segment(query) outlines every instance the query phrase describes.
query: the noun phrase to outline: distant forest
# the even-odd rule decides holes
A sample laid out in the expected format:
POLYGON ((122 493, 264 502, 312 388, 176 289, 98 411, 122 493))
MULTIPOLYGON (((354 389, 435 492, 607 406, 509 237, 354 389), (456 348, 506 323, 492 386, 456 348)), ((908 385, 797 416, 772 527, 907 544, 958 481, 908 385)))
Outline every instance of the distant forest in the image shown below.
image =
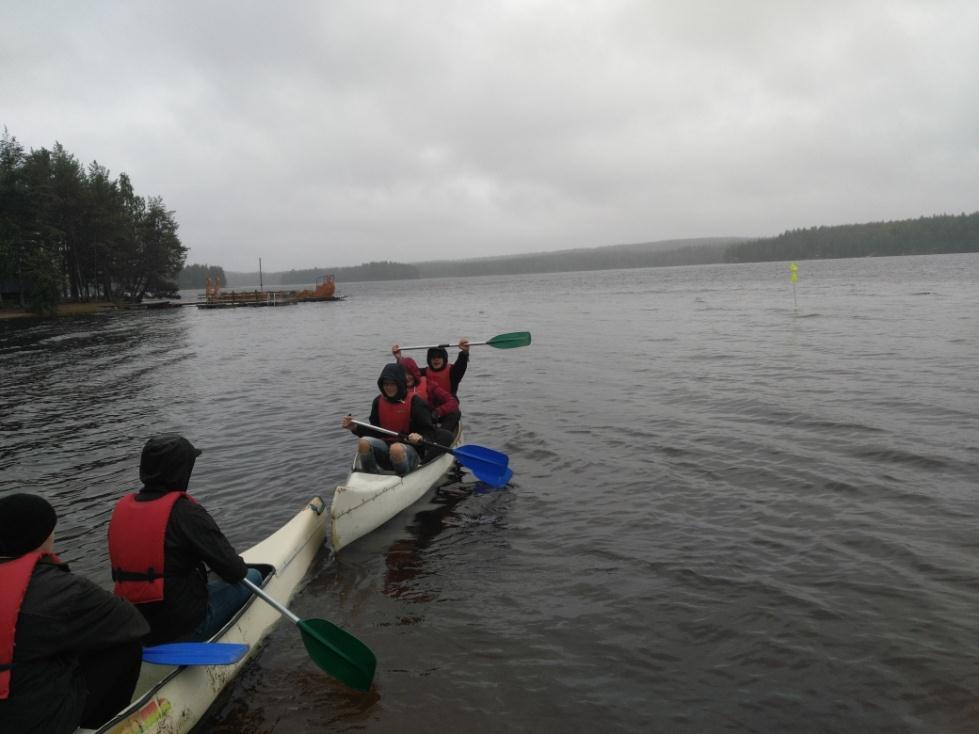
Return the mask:
MULTIPOLYGON (((263 274, 264 283, 271 285, 307 284, 325 273, 333 273, 338 283, 360 281, 518 274, 787 260, 979 252, 979 212, 971 214, 941 215, 910 220, 810 228, 788 231, 773 238, 704 238, 599 247, 530 254, 461 260, 431 261, 408 264, 389 262, 373 262, 354 267, 316 268, 263 274)), ((227 286, 257 284, 259 273, 227 273, 227 286)))
POLYGON ((725 253, 725 263, 784 260, 818 259, 979 252, 979 212, 967 215, 944 215, 893 222, 884 222, 791 230, 773 238, 753 240, 728 247, 725 253))

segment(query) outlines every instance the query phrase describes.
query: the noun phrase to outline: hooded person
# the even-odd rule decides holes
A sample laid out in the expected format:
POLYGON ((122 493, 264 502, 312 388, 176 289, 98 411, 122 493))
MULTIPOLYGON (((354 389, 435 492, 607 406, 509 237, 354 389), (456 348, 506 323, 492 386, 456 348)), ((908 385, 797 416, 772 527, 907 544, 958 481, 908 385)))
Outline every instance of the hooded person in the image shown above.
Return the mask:
POLYGON ((420 396, 431 406, 433 421, 438 427, 447 431, 454 435, 461 419, 461 414, 458 400, 450 393, 441 387, 438 383, 430 382, 422 374, 415 360, 409 357, 405 357, 398 360, 405 370, 408 394, 416 394, 420 396))
POLYGON ((115 594, 131 601, 147 620, 151 629, 145 644, 152 645, 175 641, 201 641, 211 638, 249 598, 251 591, 241 580, 247 576, 254 583, 261 584, 261 572, 247 567, 208 512, 187 491, 196 460, 202 452, 183 436, 172 432, 150 437, 142 451, 140 465, 141 491, 126 495, 117 503, 110 522, 108 535, 109 551, 115 594), (220 579, 208 582, 208 568, 220 579))
MULTIPOLYGON (((466 337, 458 342, 459 353, 454 363, 450 363, 447 350, 442 347, 430 347, 426 354, 426 367, 421 368, 421 374, 427 378, 429 385, 436 384, 456 398, 458 387, 465 374, 468 365, 470 342, 466 337)), ((401 361, 401 350, 399 344, 394 344, 391 351, 397 360, 401 361)))
POLYGON ((440 436, 433 422, 431 406, 417 394, 409 395, 404 367, 396 362, 385 365, 377 381, 380 393, 373 401, 369 420, 370 424, 401 434, 397 438, 386 435, 374 436, 369 429, 354 424, 352 416, 344 416, 340 425, 360 437, 358 444, 358 457, 361 470, 376 474, 380 469, 391 470, 402 476, 410 472, 434 453, 430 448, 427 455, 423 441, 436 441, 440 436))
POLYGON ((85 578, 75 575, 53 552, 57 516, 51 504, 37 495, 18 493, 0 497, 0 732, 72 733, 79 726, 96 729, 130 703, 140 670, 142 650, 141 639, 150 629, 136 609, 85 578))

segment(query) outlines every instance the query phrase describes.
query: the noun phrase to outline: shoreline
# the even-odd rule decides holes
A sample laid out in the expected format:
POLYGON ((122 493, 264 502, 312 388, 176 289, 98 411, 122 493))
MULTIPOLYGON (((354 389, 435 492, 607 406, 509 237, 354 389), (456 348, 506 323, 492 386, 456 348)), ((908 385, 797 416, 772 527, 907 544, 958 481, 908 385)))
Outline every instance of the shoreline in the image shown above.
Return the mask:
POLYGON ((106 302, 95 302, 93 303, 62 303, 57 305, 55 313, 51 315, 35 313, 27 309, 22 309, 18 307, 6 307, 0 308, 0 320, 5 320, 23 318, 40 318, 82 316, 92 315, 116 309, 112 303, 106 302))

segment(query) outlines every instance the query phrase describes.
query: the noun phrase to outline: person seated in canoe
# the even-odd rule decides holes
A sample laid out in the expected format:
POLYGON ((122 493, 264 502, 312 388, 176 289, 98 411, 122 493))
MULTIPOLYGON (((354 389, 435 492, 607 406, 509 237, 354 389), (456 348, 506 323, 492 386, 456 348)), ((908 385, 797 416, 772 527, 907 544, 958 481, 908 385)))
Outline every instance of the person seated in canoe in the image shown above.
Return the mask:
POLYGON ((404 357, 398 360, 405 370, 408 395, 417 394, 431 406, 433 421, 439 427, 450 432, 454 437, 461 418, 458 400, 451 394, 436 383, 430 383, 421 373, 416 361, 409 357, 404 357))
POLYGON ((352 416, 348 415, 341 420, 341 427, 349 430, 360 437, 358 444, 358 457, 361 469, 369 473, 378 473, 379 469, 392 470, 402 476, 412 471, 425 459, 439 453, 437 449, 426 449, 422 442, 444 440, 446 433, 437 428, 433 422, 431 406, 418 395, 408 395, 407 385, 404 367, 396 362, 384 366, 377 382, 380 393, 373 401, 369 420, 370 424, 404 435, 405 439, 367 435, 371 430, 354 424, 352 416))
POLYGON ((149 630, 148 624, 131 604, 114 596, 91 581, 71 573, 68 566, 53 553, 57 512, 43 497, 18 492, 0 498, 0 732, 45 732, 70 734, 79 726, 96 729, 129 704, 140 673, 143 637, 149 630))
MULTIPOLYGON (((421 374, 427 378, 429 384, 437 384, 456 398, 458 387, 465 374, 468 365, 470 344, 468 338, 461 338, 458 344, 459 353, 454 363, 449 362, 447 350, 441 347, 429 347, 426 356, 427 367, 421 368, 421 374)), ((401 356, 400 345, 396 344, 392 348, 392 352, 396 359, 400 360, 401 356)))
POLYGON ((116 505, 109 526, 109 553, 116 594, 132 602, 150 624, 151 631, 146 640, 147 646, 176 641, 203 641, 213 636, 250 597, 251 591, 241 580, 247 576, 254 584, 262 584, 262 575, 257 569, 249 569, 203 506, 186 492, 197 458, 202 452, 183 436, 171 432, 150 437, 142 451, 140 465, 141 491, 124 496, 116 505), (208 583, 208 568, 221 578, 208 583))

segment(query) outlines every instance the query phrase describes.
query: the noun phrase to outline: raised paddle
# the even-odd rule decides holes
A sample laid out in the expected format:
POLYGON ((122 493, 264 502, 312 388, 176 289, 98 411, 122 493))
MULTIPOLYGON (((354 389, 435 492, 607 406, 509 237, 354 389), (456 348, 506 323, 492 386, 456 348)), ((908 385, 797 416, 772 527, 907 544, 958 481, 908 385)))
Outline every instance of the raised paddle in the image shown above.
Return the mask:
POLYGON ((240 643, 193 642, 177 642, 143 648, 142 658, 144 662, 161 665, 174 665, 178 666, 195 665, 224 665, 236 663, 248 652, 249 644, 240 643))
MULTIPOLYGON (((477 445, 466 445, 455 448, 445 446, 423 439, 421 443, 447 452, 453 455, 459 463, 471 470, 477 479, 495 488, 502 488, 509 482, 513 474, 512 470, 508 468, 508 458, 506 454, 477 445)), ((367 423, 351 419, 351 424, 379 433, 393 436, 406 440, 406 434, 401 434, 367 423)))
POLYGON ((257 595, 298 626, 306 649, 314 663, 321 669, 346 685, 356 690, 365 691, 370 689, 376 667, 376 656, 365 644, 349 633, 326 620, 313 618, 302 620, 246 577, 242 581, 257 595))
MULTIPOLYGON (((500 334, 485 341, 470 341, 468 346, 487 345, 500 349, 509 349, 531 345, 531 335, 529 331, 500 334)), ((401 346, 400 349, 405 350, 438 348, 447 349, 457 344, 445 344, 410 346, 401 346)))

